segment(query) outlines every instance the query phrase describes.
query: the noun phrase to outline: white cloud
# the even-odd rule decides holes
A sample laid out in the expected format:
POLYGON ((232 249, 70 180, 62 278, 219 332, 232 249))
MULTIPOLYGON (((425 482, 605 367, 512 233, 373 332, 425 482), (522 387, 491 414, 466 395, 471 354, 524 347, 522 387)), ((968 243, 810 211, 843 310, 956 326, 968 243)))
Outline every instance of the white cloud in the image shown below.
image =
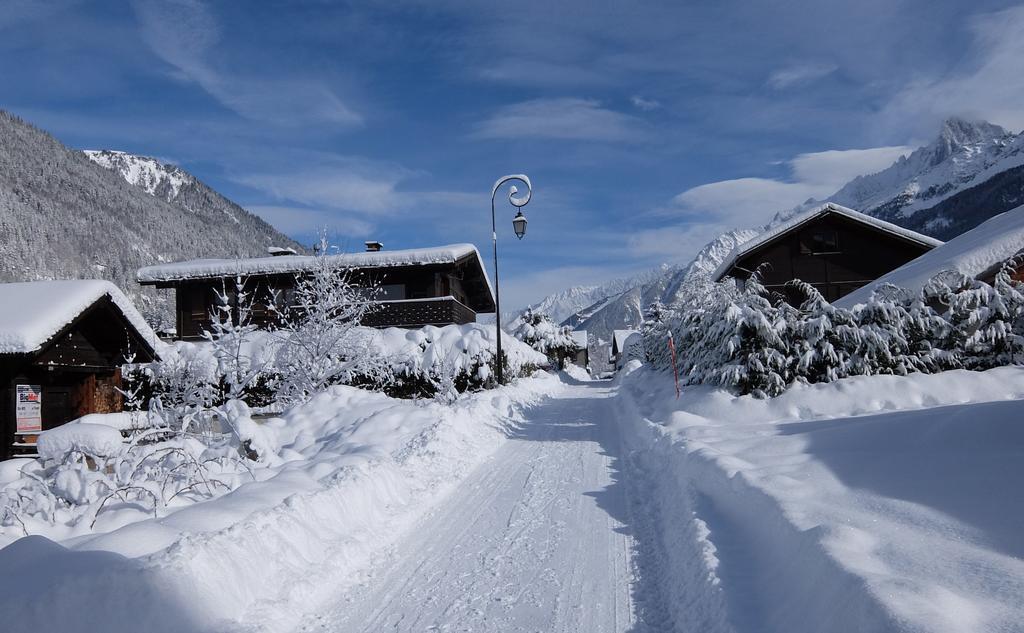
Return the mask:
POLYGON ((482 139, 505 138, 538 138, 619 142, 634 142, 644 140, 648 135, 640 118, 603 108, 597 101, 577 98, 551 98, 527 101, 502 108, 492 117, 478 124, 473 136, 482 139))
POLYGON ((397 174, 375 178, 342 170, 316 169, 297 173, 272 173, 252 174, 233 176, 232 180, 265 192, 279 200, 288 200, 304 204, 363 213, 384 214, 395 211, 402 205, 401 198, 394 188, 401 179, 397 174))
POLYGON ((630 100, 633 105, 640 110, 647 112, 659 109, 662 105, 659 101, 652 99, 648 99, 638 95, 633 95, 630 100))
POLYGON ((653 262, 684 262, 690 259, 709 242, 732 227, 712 221, 684 225, 668 226, 634 232, 626 236, 626 245, 631 256, 635 258, 649 260, 653 262))
POLYGON ((937 122, 953 115, 986 120, 1017 130, 1024 129, 1024 74, 1021 69, 1024 58, 1024 5, 979 16, 970 21, 969 26, 973 39, 971 50, 963 63, 949 73, 939 77, 921 77, 908 83, 889 103, 882 114, 883 124, 894 129, 925 126, 929 133, 937 122))
POLYGON ((251 205, 246 207, 248 211, 260 217, 284 233, 290 236, 315 234, 324 229, 333 240, 335 235, 363 238, 371 235, 375 227, 372 223, 332 210, 289 206, 251 205))
MULTIPOLYGON (((286 220, 294 213, 291 223, 308 229, 312 224, 321 225, 321 218, 350 218, 354 215, 375 218, 387 217, 391 223, 402 217, 421 220, 434 214, 450 214, 469 208, 484 208, 488 193, 435 190, 417 190, 409 187, 410 183, 425 174, 391 162, 320 152, 287 152, 268 163, 260 162, 245 169, 238 167, 245 164, 242 159, 227 176, 230 180, 267 194, 282 205, 266 205, 259 208, 286 220)), ((353 229, 358 233, 368 231, 373 225, 361 220, 353 229)))
POLYGON ((201 2, 194 0, 161 1, 153 0, 137 0, 135 6, 144 39, 158 56, 175 68, 180 78, 195 83, 226 107, 251 120, 291 126, 303 125, 312 122, 351 125, 361 123, 362 117, 352 110, 322 81, 302 78, 248 77, 223 71, 208 60, 220 37, 220 29, 215 19, 201 2))
POLYGON ((777 70, 771 73, 767 80, 767 85, 776 90, 783 90, 798 85, 812 82, 830 75, 838 69, 837 65, 833 63, 811 62, 792 65, 777 70))
POLYGON ((739 228, 763 224, 776 213, 796 206, 811 198, 821 199, 834 193, 848 181, 859 175, 876 172, 887 167, 900 157, 912 151, 910 147, 897 146, 850 150, 835 150, 801 154, 787 162, 793 177, 790 181, 762 178, 744 178, 715 182, 692 188, 676 196, 673 200, 675 209, 694 214, 699 221, 709 221, 739 228))

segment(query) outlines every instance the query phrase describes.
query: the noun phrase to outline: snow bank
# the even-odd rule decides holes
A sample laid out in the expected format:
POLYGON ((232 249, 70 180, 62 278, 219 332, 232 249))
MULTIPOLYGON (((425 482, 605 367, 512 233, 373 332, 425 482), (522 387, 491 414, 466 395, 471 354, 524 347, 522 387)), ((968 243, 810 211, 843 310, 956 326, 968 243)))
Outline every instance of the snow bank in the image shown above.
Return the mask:
POLYGON ((881 277, 877 280, 838 300, 835 305, 847 307, 866 302, 870 297, 872 290, 881 284, 889 283, 917 292, 936 274, 946 270, 957 270, 970 277, 975 277, 994 265, 1013 256, 1024 247, 1024 205, 991 218, 985 222, 881 277))
MULTIPOLYGON (((18 539, 0 552, 0 609, 5 615, 5 631, 81 630, 173 632, 282 629, 294 624, 302 614, 278 608, 279 604, 302 605, 311 610, 366 571, 381 553, 503 441, 505 426, 518 420, 519 410, 562 385, 555 378, 543 375, 503 388, 462 397, 452 406, 395 399, 376 393, 340 385, 260 425, 263 439, 277 451, 273 466, 254 470, 254 478, 221 497, 180 507, 159 508, 159 518, 144 518, 146 510, 126 504, 106 514, 95 530, 55 528, 49 534, 18 539)), ((9 541, 21 534, 17 528, 4 528, 3 537, 9 541)))
MULTIPOLYGON (((489 373, 496 351, 496 332, 493 325, 473 323, 440 327, 428 326, 418 329, 388 328, 380 330, 364 328, 365 334, 371 339, 370 348, 387 360, 397 372, 416 373, 429 372, 443 368, 455 371, 475 371, 489 373)), ((508 335, 502 337, 503 353, 507 356, 508 366, 513 374, 520 374, 525 368, 547 365, 547 357, 513 337, 508 335)), ((487 374, 477 377, 486 380, 487 374)))
POLYGON ((124 447, 120 431, 107 425, 80 422, 64 425, 40 434, 37 441, 37 452, 43 460, 58 460, 71 451, 76 451, 89 456, 110 457, 120 453, 124 447))
POLYGON ((664 585, 676 593, 675 625, 682 630, 727 631, 976 631, 1015 630, 1024 619, 1024 547, 1019 537, 1024 515, 1018 484, 1024 474, 1024 426, 1024 368, 1010 367, 981 372, 956 371, 933 375, 855 377, 830 384, 798 386, 775 399, 761 400, 705 387, 688 388, 678 401, 669 376, 634 367, 621 381, 619 404, 635 461, 658 509, 653 530, 663 558, 664 585))
POLYGON ((0 353, 26 353, 38 350, 65 326, 104 296, 108 296, 138 332, 153 348, 157 347, 155 334, 127 297, 112 283, 99 280, 59 280, 10 283, 0 284, 0 353))

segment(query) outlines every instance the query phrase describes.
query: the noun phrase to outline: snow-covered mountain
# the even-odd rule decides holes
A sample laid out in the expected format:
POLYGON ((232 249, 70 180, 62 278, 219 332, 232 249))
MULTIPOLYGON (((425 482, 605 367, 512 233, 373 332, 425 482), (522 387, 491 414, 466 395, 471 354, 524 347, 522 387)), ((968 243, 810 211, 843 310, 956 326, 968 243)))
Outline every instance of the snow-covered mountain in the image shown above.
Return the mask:
MULTIPOLYGON (((1024 203, 1024 133, 1015 134, 990 123, 951 118, 944 123, 938 136, 930 143, 899 159, 886 169, 874 174, 858 176, 823 201, 811 200, 794 208, 772 214, 771 200, 766 201, 765 218, 771 218, 765 226, 757 229, 732 231, 717 238, 704 247, 686 267, 667 267, 661 274, 649 279, 624 283, 625 289, 613 294, 605 294, 588 307, 580 310, 580 317, 566 319, 564 323, 588 332, 605 341, 611 340, 611 330, 637 327, 647 306, 655 300, 668 304, 679 299, 681 290, 695 274, 712 272, 735 246, 800 212, 829 200, 923 233, 947 240, 976 226, 987 219, 1024 203)), ((590 359, 600 361, 607 355, 606 349, 592 349, 590 359)), ((543 300, 540 305, 557 304, 565 292, 543 300)), ((591 296, 579 289, 570 289, 573 297, 591 296)))
POLYGON ((175 165, 163 163, 154 158, 139 156, 116 150, 83 150, 87 157, 96 163, 121 175, 127 182, 144 190, 149 194, 169 202, 174 202, 178 197, 183 186, 197 182, 195 178, 175 165))
POLYGON ((898 160, 888 168, 875 174, 857 177, 834 194, 829 200, 886 220, 896 222, 910 218, 919 212, 928 209, 966 189, 984 182, 996 174, 1024 164, 1024 135, 1013 134, 998 126, 985 122, 970 122, 955 118, 945 121, 938 137, 931 143, 898 160))
POLYGON ((776 219, 784 218, 827 201, 837 203, 944 240, 950 239, 992 217, 1024 202, 1024 133, 1015 134, 988 122, 971 122, 952 117, 944 123, 938 136, 930 143, 901 158, 880 172, 856 177, 823 201, 813 200, 779 214, 776 219))
POLYGON ((114 152, 82 152, 68 148, 47 133, 6 112, 0 110, 0 281, 72 278, 103 278, 115 283, 128 293, 150 319, 169 315, 167 293, 141 288, 134 280, 135 271, 142 266, 187 258, 250 256, 263 254, 269 246, 301 247, 256 216, 250 214, 181 169, 155 160, 114 152))
POLYGON ((628 281, 623 279, 617 279, 602 285, 584 286, 575 286, 559 292, 549 295, 536 305, 532 306, 533 310, 547 314, 554 322, 562 322, 588 307, 620 293, 628 287, 628 281))

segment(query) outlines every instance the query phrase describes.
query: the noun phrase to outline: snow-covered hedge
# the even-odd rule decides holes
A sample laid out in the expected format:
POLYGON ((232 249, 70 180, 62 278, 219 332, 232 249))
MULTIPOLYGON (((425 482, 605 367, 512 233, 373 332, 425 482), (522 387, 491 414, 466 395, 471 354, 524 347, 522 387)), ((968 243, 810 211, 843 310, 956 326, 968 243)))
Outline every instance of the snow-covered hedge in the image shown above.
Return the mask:
MULTIPOLYGON (((437 397, 448 401, 459 393, 480 390, 491 383, 496 350, 496 338, 494 326, 474 324, 440 326, 428 326, 418 329, 389 328, 380 330, 363 328, 368 341, 367 352, 380 361, 374 365, 372 373, 354 377, 352 384, 368 386, 396 397, 437 397)), ((506 336, 503 340, 503 364, 505 375, 512 378, 525 377, 547 364, 547 357, 517 340, 506 336)))
POLYGON ((668 342, 671 334, 677 353, 677 367, 681 379, 688 384, 716 384, 746 395, 777 396, 794 382, 819 383, 856 375, 927 373, 959 368, 982 370, 1024 361, 1024 297, 1022 285, 1010 278, 1011 266, 1005 266, 991 285, 951 270, 938 274, 917 295, 893 286, 880 287, 867 302, 848 310, 829 304, 812 285, 796 280, 787 285, 788 296, 802 298, 799 308, 793 307, 778 293, 770 293, 754 274, 741 292, 730 283, 714 284, 706 281, 690 303, 669 308, 653 305, 643 329, 646 360, 656 367, 668 370, 672 365, 668 342))
MULTIPOLYGON (((490 383, 496 348, 494 326, 480 324, 466 324, 440 327, 428 326, 419 329, 355 327, 350 334, 345 369, 337 373, 332 383, 354 385, 386 393, 395 397, 450 398, 455 394, 482 389, 490 383)), ((196 414, 223 401, 224 388, 212 345, 207 342, 176 342, 162 350, 163 361, 150 368, 151 394, 161 396, 165 406, 177 409, 192 407, 196 414)), ((253 367, 259 368, 259 374, 246 389, 245 400, 253 407, 274 407, 280 410, 277 395, 280 378, 278 358, 289 333, 282 330, 274 332, 253 331, 241 352, 253 367)), ((548 364, 547 357, 507 335, 503 340, 504 367, 506 376, 518 378, 529 375, 538 368, 548 364)))

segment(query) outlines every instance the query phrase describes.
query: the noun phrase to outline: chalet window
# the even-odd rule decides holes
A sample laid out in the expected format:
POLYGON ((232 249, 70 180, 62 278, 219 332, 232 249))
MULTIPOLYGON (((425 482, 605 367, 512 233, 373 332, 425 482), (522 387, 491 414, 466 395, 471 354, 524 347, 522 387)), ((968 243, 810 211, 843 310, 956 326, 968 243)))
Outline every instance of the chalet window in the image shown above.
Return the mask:
POLYGON ((800 241, 800 253, 805 255, 812 254, 828 254, 840 252, 839 247, 838 232, 833 229, 813 229, 802 233, 800 241))
POLYGON ((380 291, 377 296, 378 300, 386 301, 397 300, 402 300, 406 298, 405 285, 403 284, 384 284, 380 286, 380 291))

